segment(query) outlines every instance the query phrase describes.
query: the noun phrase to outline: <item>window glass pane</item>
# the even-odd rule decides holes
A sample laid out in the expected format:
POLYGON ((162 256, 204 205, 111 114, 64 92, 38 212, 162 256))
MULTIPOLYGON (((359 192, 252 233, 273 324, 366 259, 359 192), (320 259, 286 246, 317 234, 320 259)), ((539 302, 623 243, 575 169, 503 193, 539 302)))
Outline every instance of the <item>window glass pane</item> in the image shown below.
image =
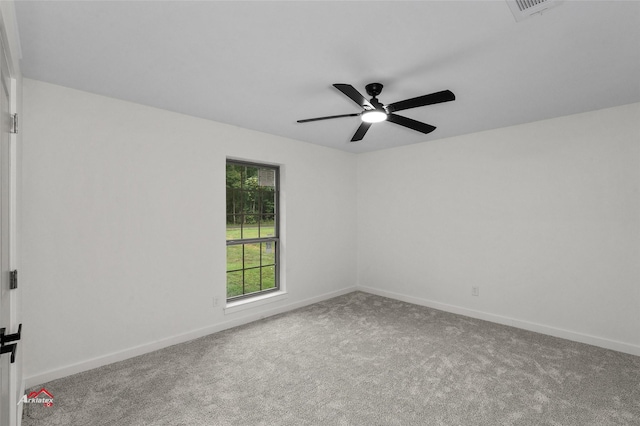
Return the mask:
POLYGON ((241 165, 227 163, 226 168, 226 184, 227 188, 242 188, 242 178, 243 172, 245 167, 241 165))
POLYGON ((261 268, 262 280, 262 289, 264 290, 276 287, 275 286, 275 266, 268 266, 261 268))
POLYGON ((270 265, 275 265, 275 261, 276 241, 269 241, 262 243, 262 259, 261 266, 270 265))
POLYGON ((245 269, 245 293, 251 293, 256 292, 261 290, 261 282, 260 284, 261 279, 260 268, 256 268, 252 269, 245 269))
POLYGON ((260 243, 254 244, 244 244, 244 267, 247 268, 260 267, 261 258, 260 243))
POLYGON ((259 238, 259 219, 260 219, 258 215, 245 215, 245 222, 246 222, 243 226, 242 239, 254 238, 259 238))
POLYGON ((235 217, 227 217, 226 236, 226 240, 236 240, 241 239, 241 225, 238 219, 237 222, 235 217))
POLYGON ((259 192, 255 190, 244 190, 243 193, 242 200, 243 206, 243 210, 245 214, 256 214, 260 212, 260 203, 259 192))
POLYGON ((242 203, 242 193, 240 189, 232 188, 227 187, 227 240, 232 239, 241 239, 241 226, 244 221, 242 203), (234 228, 235 232, 230 234, 229 231, 230 228, 234 228))
POLYGON ((273 215, 262 215, 260 222, 259 237, 263 238, 270 237, 275 237, 275 225, 273 215))
POLYGON ((232 246, 227 246, 227 271, 239 270, 243 269, 243 245, 234 245, 232 246))
POLYGON ((275 196, 276 196, 274 188, 262 188, 261 191, 260 204, 261 210, 260 212, 264 214, 269 213, 273 214, 275 211, 275 196))
POLYGON ((258 172, 258 176, 259 186, 264 187, 275 187, 276 181, 276 174, 274 168, 260 168, 258 172))
POLYGON ((243 271, 238 271, 236 272, 227 272, 227 298, 243 295, 243 271))
POLYGON ((242 191, 239 189, 227 188, 226 202, 227 214, 233 214, 231 215, 241 214, 243 211, 243 200, 242 191))

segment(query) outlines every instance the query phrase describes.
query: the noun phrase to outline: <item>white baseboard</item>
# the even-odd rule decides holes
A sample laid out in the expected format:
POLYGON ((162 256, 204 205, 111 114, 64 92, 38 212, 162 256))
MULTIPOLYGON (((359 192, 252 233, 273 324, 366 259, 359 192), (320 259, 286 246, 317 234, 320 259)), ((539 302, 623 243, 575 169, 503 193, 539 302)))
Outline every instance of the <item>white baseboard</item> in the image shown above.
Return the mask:
POLYGON ((24 378, 25 389, 51 381, 120 361, 198 338, 265 318, 309 305, 355 291, 355 286, 307 299, 252 313, 247 309, 242 316, 226 321, 178 335, 169 337, 158 341, 137 346, 127 349, 44 372, 24 378))
POLYGON ((634 355, 640 356, 640 346, 612 340, 544 325, 502 316, 452 305, 437 302, 430 300, 387 291, 365 286, 356 286, 356 290, 410 303, 483 320, 548 335, 617 351, 634 355))

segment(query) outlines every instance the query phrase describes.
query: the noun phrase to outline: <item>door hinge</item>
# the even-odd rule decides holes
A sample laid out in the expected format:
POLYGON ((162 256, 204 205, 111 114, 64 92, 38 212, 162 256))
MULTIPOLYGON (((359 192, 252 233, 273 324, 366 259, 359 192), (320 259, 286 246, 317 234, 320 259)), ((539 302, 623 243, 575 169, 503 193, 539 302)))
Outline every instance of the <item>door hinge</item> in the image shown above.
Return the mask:
POLYGON ((18 285, 18 271, 16 270, 12 270, 14 271, 10 271, 10 289, 17 289, 18 285))
POLYGON ((19 114, 15 113, 11 115, 11 128, 10 133, 17 134, 18 132, 18 115, 19 114))

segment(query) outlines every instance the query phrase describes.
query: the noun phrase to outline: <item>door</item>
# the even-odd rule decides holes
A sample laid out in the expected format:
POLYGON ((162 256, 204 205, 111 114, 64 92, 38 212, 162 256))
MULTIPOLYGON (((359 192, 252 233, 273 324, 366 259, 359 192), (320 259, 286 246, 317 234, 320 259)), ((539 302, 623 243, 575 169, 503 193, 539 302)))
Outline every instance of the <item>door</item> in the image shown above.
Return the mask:
MULTIPOLYGON (((10 272, 16 261, 15 257, 16 249, 15 244, 16 198, 16 170, 15 135, 11 135, 11 116, 13 83, 10 74, 2 39, 0 39, 0 192, 0 328, 5 328, 5 335, 10 335, 17 332, 17 290, 10 288, 10 272)), ((12 355, 11 352, 0 355, 0 425, 17 425, 18 377, 20 355, 14 357, 16 362, 12 362, 12 355)), ((16 344, 15 348, 18 349, 19 341, 12 341, 4 346, 16 344)))

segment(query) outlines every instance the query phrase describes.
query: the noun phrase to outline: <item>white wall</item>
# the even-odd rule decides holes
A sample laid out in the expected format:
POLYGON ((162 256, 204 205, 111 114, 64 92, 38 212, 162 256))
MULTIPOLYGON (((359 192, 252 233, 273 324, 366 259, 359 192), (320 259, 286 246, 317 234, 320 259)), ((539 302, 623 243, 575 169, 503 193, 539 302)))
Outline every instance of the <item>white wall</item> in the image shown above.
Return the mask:
POLYGON ((640 355, 640 103, 361 155, 358 159, 358 278, 361 288, 389 296, 640 355), (471 296, 471 286, 479 286, 480 296, 471 296))
POLYGON ((356 156, 351 154, 26 79, 24 86, 22 271, 25 375, 29 386, 236 325, 352 290, 356 281, 360 289, 628 352, 640 354, 640 167, 640 104, 631 105, 356 156), (286 299, 231 314, 212 306, 212 297, 225 298, 224 165, 227 157, 282 164, 286 299), (471 285, 480 287, 480 297, 471 297, 471 285))
POLYGON ((356 283, 355 257, 356 247, 356 160, 355 155, 65 88, 33 80, 24 79, 24 194, 23 268, 21 280, 24 291, 23 309, 25 373, 29 386, 245 322, 347 291, 356 283), (284 273, 288 295, 284 300, 226 315, 222 307, 213 308, 213 297, 225 299, 225 159, 229 157, 281 164, 284 214, 283 249, 287 252, 284 273))

